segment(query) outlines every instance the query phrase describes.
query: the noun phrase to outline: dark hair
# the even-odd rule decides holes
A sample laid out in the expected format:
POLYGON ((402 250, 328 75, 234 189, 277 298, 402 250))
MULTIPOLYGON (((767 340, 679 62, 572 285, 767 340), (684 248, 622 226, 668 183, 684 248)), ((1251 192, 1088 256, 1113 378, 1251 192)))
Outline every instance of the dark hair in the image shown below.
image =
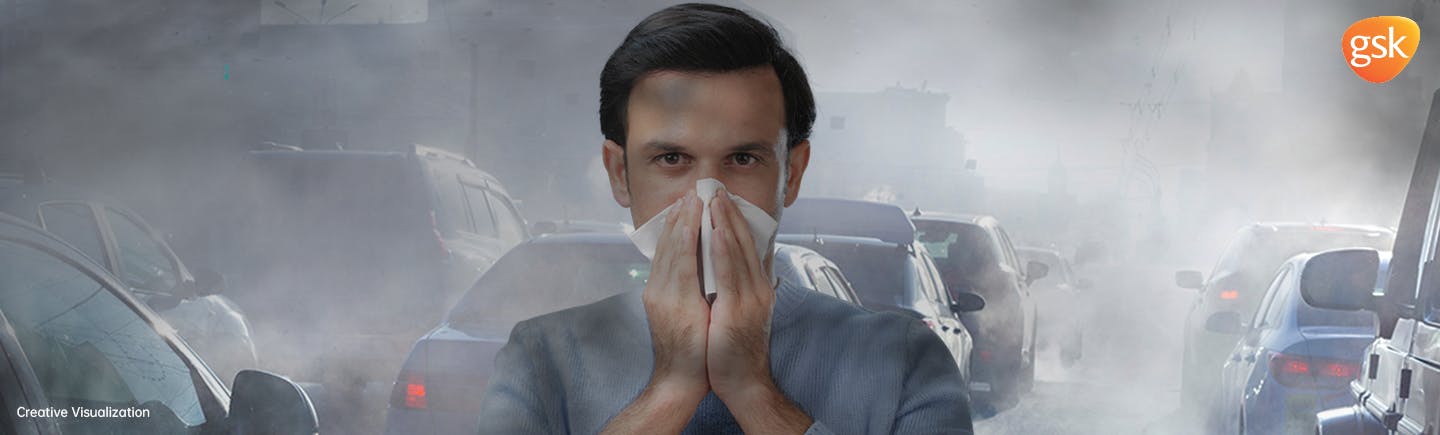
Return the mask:
POLYGON ((793 147, 808 138, 815 118, 815 103, 805 72, 798 62, 783 46, 775 28, 737 9, 711 4, 688 3, 665 8, 647 17, 634 27, 607 60, 600 77, 600 124, 604 137, 624 147, 626 135, 626 109, 631 91, 638 79, 651 72, 663 70, 698 72, 728 72, 771 64, 780 82, 784 101, 787 147, 793 147))

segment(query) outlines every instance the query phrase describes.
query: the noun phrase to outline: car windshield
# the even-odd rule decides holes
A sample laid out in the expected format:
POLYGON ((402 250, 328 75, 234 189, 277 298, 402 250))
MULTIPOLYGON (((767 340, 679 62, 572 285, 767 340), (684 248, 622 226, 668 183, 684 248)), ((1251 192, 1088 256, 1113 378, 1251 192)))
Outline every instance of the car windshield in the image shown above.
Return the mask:
POLYGON ((515 323, 543 314, 596 301, 612 295, 643 288, 649 275, 650 262, 630 244, 531 243, 518 246, 502 258, 479 279, 449 315, 451 325, 487 334, 504 335, 515 323))
POLYGON ((911 264, 912 258, 903 248, 895 245, 872 244, 826 243, 806 245, 836 264, 851 284, 862 305, 869 307, 880 307, 887 306, 911 308, 916 281, 915 270, 911 264))
POLYGON ((976 292, 984 296, 993 296, 986 293, 997 288, 981 284, 989 272, 998 269, 1001 255, 987 232, 979 226, 970 224, 930 221, 918 221, 917 226, 917 237, 930 253, 939 272, 945 281, 946 287, 951 289, 976 292))

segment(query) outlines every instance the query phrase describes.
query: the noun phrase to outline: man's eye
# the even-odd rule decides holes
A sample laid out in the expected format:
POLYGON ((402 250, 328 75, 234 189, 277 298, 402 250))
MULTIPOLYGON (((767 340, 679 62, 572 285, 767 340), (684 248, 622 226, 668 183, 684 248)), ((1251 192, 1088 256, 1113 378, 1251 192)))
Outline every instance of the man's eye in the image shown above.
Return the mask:
POLYGON ((732 158, 735 164, 742 166, 751 166, 757 164, 759 161, 758 157, 752 154, 740 153, 742 154, 735 154, 732 158))
POLYGON ((682 164, 685 158, 677 153, 667 153, 656 157, 655 161, 662 165, 670 166, 682 164))

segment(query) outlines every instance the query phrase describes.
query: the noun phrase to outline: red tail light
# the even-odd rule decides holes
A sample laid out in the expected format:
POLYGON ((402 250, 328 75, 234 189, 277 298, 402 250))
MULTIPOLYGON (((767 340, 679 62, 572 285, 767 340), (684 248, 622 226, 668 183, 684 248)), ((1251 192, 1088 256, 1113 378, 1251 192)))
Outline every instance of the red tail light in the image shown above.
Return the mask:
POLYGON ((1237 299, 1239 295, 1238 290, 1222 290, 1219 294, 1220 299, 1227 300, 1233 300, 1237 299))
POLYGON ((427 408, 427 393, 423 375, 413 374, 402 375, 392 391, 391 406, 412 409, 423 409, 427 408))
POLYGON ((992 360, 993 356, 992 352, 987 350, 983 350, 979 352, 980 360, 987 362, 992 360))
POLYGON ((1339 388, 1343 387, 1356 377, 1359 372, 1359 363, 1321 359, 1302 356, 1278 353, 1271 356, 1269 364, 1272 376, 1281 384, 1289 387, 1310 388, 1339 388))

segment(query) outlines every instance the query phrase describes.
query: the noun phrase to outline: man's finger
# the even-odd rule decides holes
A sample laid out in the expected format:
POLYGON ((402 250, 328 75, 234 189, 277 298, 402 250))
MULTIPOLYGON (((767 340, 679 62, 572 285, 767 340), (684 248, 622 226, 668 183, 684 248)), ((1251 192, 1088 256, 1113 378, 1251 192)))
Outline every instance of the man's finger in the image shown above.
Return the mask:
POLYGON ((727 190, 722 189, 717 195, 723 198, 725 213, 731 224, 731 229, 737 237, 737 242, 747 266, 756 268, 750 273, 756 273, 764 269, 760 263, 760 255, 751 236, 748 224, 736 203, 730 198, 727 190))
MULTIPOLYGON (((700 221, 700 213, 699 200, 694 193, 687 193, 684 197, 684 201, 677 214, 682 221, 676 235, 677 239, 675 242, 679 251, 675 260, 676 271, 680 277, 697 277, 697 267, 700 221)), ((698 283, 698 277, 691 280, 698 283)), ((685 288, 691 284, 687 282, 685 288)))
POLYGON ((712 203, 711 214, 715 227, 711 235, 711 252, 716 280, 716 300, 733 298, 738 284, 736 269, 738 257, 736 251, 736 247, 733 243, 733 236, 724 213, 719 213, 716 207, 718 204, 712 203))

